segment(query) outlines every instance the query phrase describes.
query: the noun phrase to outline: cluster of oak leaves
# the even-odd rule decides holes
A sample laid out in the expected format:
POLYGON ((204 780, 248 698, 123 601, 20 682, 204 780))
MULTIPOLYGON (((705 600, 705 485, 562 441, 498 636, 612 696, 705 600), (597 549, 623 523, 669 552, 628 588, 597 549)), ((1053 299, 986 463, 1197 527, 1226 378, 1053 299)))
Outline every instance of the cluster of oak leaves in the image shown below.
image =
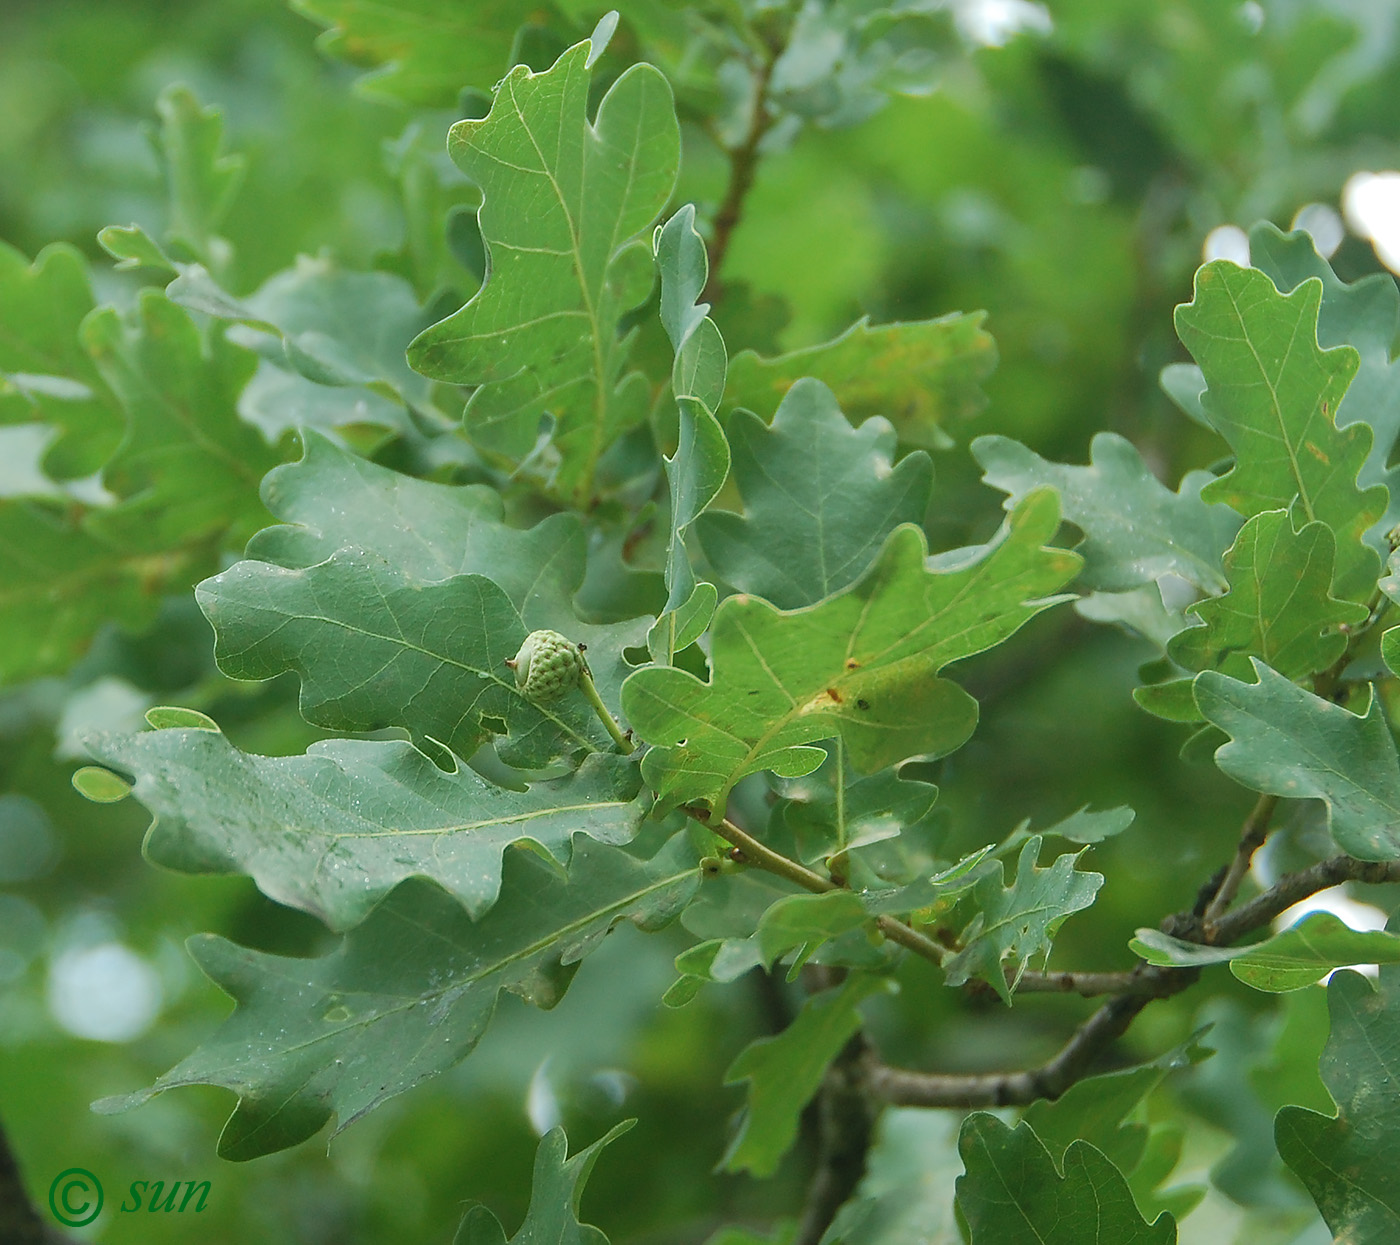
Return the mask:
MULTIPOLYGON (((680 957, 669 1005, 765 964, 817 962, 846 970, 841 986, 814 996, 787 1032, 749 1047, 733 1067, 750 1100, 725 1164, 766 1175, 794 1141, 800 1112, 901 954, 876 922, 953 931, 940 948, 948 985, 982 979, 1006 999, 1067 916, 1090 905, 1102 881, 1070 850, 1039 867, 1046 835, 1083 845, 1125 829, 1130 812, 1087 813, 956 861, 941 859, 929 816, 937 791, 898 767, 951 754, 972 736, 979 708, 944 668, 1003 642, 1038 612, 1069 601, 1089 619, 1133 628, 1161 651, 1135 696, 1148 712, 1191 725, 1225 772, 1251 790, 1324 800, 1337 847, 1364 860, 1399 858, 1400 760, 1372 681, 1400 668, 1400 634, 1377 626, 1400 584, 1384 572, 1400 498, 1387 467, 1400 423, 1390 356, 1400 303, 1388 278, 1342 285, 1303 235, 1254 230, 1251 268, 1209 263, 1176 323, 1194 361, 1163 379, 1185 414, 1223 436, 1231 462, 1165 489, 1122 437, 1100 434, 1087 467, 1052 464, 1004 437, 979 437, 971 449, 1010 512, 991 542, 931 555, 921 525, 929 500, 937 402, 877 379, 897 357, 914 378, 976 372, 990 347, 973 316, 852 330, 837 341, 789 356, 730 358, 705 304, 706 254, 689 207, 652 232, 673 191, 680 139, 666 79, 645 64, 621 74, 588 121, 591 44, 581 42, 546 72, 511 71, 486 118, 453 127, 450 153, 484 195, 479 219, 491 270, 476 298, 426 329, 386 276, 305 269, 241 302, 137 229, 105 231, 104 242, 123 263, 167 271, 169 288, 143 292, 134 323, 105 308, 86 317, 75 371, 88 396, 34 391, 68 413, 49 465, 76 477, 93 465, 76 457, 102 401, 207 411, 212 392, 230 409, 259 364, 232 331, 201 331, 190 309, 275 345, 289 366, 282 401, 321 381, 364 384, 427 410, 433 382, 468 393, 464 426, 478 463, 533 484, 555 511, 531 526, 509 522, 501 488, 420 479, 367 461, 339 437, 306 431, 301 460, 286 465, 251 425, 134 430, 104 471, 111 503, 83 519, 94 567, 118 550, 149 577, 201 564, 200 536, 251 478, 276 522, 253 533, 242 560, 197 586, 224 674, 246 681, 295 672, 307 721, 336 732, 397 736, 331 739, 291 758, 243 753, 195 710, 153 709, 150 732, 96 736, 79 787, 98 799, 133 793, 156 815, 145 848, 152 861, 181 870, 247 873, 270 898, 317 916, 344 941, 324 959, 282 960, 206 935, 190 944, 200 966, 238 1002, 226 1024, 149 1090, 101 1105, 118 1110, 178 1084, 217 1083, 240 1097, 219 1149, 239 1159, 302 1142, 333 1116, 339 1127, 463 1059, 481 1037, 502 988, 546 1007, 560 998, 581 959, 621 919, 653 931, 683 915, 699 942, 680 957), (360 375, 294 320, 308 287, 334 298, 375 298, 387 321, 422 329, 402 359, 360 375), (780 857, 839 885, 819 893, 732 860, 719 827, 736 783, 770 785, 770 822, 746 828, 780 857), (622 554, 631 522, 666 527, 662 605, 622 554), (628 318, 651 297, 658 277, 670 383, 631 367, 648 338, 628 318), (652 438, 665 442, 666 509, 644 511, 652 438), (1184 614, 1159 589, 1167 576, 1190 587, 1184 614), (1074 551, 1052 545, 1066 518, 1084 534, 1074 551), (551 655, 551 686, 529 677, 543 644, 551 655), (1346 704, 1308 689, 1329 671, 1346 704), (612 536, 592 519, 632 511, 612 536)), ((1005 1239, 976 1182, 1012 1159, 1044 1180, 1049 1201, 1089 1192, 1144 1240, 1175 1239, 1170 1214, 1146 1225, 1123 1173, 1092 1145, 1051 1152, 1033 1129, 982 1115, 964 1125, 964 1213, 975 1239, 1005 1239)), ((1398 959, 1386 932, 1359 948, 1344 937, 1230 950, 1236 975, 1264 989, 1289 989, 1339 963, 1398 959)), ((572 1197, 597 1147, 567 1159, 561 1135, 542 1145, 536 1196, 572 1197)), ((1336 1149, 1340 1121, 1296 1110, 1299 1151, 1336 1149)), ((72 256, 52 251, 30 272, 36 288, 80 287, 72 256)), ((1192 949, 1161 938, 1134 945, 1154 963, 1191 963, 1192 949)), ((176 123, 205 125, 196 104, 175 98, 176 123)), ((33 641, 58 649, 76 639, 58 627, 33 641)), ((211 242, 192 231, 176 241, 197 257, 211 242)), ((1284 1153, 1317 1192, 1327 1180, 1284 1153)), ((1372 1011, 1391 1006, 1388 972, 1372 1011)), ((256 505, 231 526, 261 526, 256 505)))

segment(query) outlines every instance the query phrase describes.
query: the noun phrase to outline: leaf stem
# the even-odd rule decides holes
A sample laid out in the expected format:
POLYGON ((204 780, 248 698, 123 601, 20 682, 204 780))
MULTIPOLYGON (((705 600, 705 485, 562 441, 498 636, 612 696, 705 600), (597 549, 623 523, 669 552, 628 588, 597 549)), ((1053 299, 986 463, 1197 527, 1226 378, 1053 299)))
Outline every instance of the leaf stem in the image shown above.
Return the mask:
MULTIPOLYGON (((745 862, 782 877, 813 893, 825 893, 843 888, 802 865, 772 850, 726 818, 715 818, 710 810, 700 805, 685 805, 683 811, 709 828, 740 851, 745 862)), ((935 964, 941 965, 948 954, 948 950, 907 924, 882 914, 874 919, 876 926, 887 938, 935 964)))
POLYGON ((597 715, 623 754, 630 754, 634 749, 635 745, 628 735, 623 731, 602 700, 586 666, 580 676, 579 686, 597 715))

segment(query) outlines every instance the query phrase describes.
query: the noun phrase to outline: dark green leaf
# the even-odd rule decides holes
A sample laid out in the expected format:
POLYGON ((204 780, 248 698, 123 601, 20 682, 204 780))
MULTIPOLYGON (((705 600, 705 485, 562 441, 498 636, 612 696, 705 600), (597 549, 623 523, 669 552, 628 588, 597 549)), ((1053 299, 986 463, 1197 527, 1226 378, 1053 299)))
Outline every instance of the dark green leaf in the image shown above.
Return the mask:
POLYGON ((976 724, 976 703, 958 686, 937 676, 942 666, 997 644, 1057 599, 1044 596, 1064 584, 1079 566, 1075 555, 1043 545, 1058 528, 1058 509, 1052 492, 1030 495, 1012 515, 1000 536, 955 570, 927 571, 924 534, 912 525, 896 529, 868 573, 844 592, 810 609, 784 612, 755 597, 731 597, 720 606, 711 630, 712 682, 706 683, 677 668, 648 668, 631 675, 623 689, 623 709, 640 736, 654 745, 644 759, 644 775, 667 805, 700 799, 722 808, 724 797, 739 777, 768 768, 788 778, 812 771, 824 755, 809 744, 841 734, 857 767, 869 772, 917 754, 943 754, 962 745, 976 724))
POLYGON ((894 465, 895 431, 885 419, 869 419, 857 430, 847 421, 830 390, 816 379, 799 380, 787 391, 770 425, 743 411, 732 416, 727 427, 735 479, 745 503, 744 515, 713 511, 700 517, 696 529, 708 558, 722 578, 741 591, 761 597, 784 610, 810 605, 848 586, 865 572, 891 531, 902 523, 922 523, 932 483, 932 465, 927 455, 916 451, 894 465))
POLYGON ((698 875, 693 854, 680 834, 649 862, 640 862, 620 849, 583 840, 574 853, 567 880, 531 852, 511 853, 505 864, 499 901, 479 922, 473 922, 455 899, 429 881, 404 881, 327 957, 291 960, 248 950, 209 934, 191 941, 191 950, 203 970, 237 1001, 238 1007, 211 1038, 147 1090, 97 1104, 103 1112, 122 1111, 172 1087, 196 1084, 221 1085, 238 1093, 240 1102, 219 1142, 224 1158, 247 1159, 296 1144, 314 1134, 334 1115, 337 1133, 378 1105, 453 1066, 472 1052, 490 1021, 500 989, 511 990, 539 1006, 551 1007, 560 999, 580 960, 623 918, 650 930, 668 923, 692 895, 698 875))
POLYGON ((307 720, 333 729, 363 731, 397 725, 442 743, 466 759, 492 734, 505 735, 498 748, 506 763, 532 769, 579 750, 606 748, 607 736, 580 691, 541 705, 525 698, 506 662, 514 658, 529 631, 508 595, 493 581, 472 573, 427 583, 405 574, 400 566, 362 548, 348 547, 309 567, 289 569, 254 561, 241 562, 199 586, 196 596, 216 631, 218 665, 231 677, 259 681, 293 669, 302 680, 301 709, 307 720))
MULTIPOLYGON (((582 1192, 602 1149, 633 1126, 631 1119, 617 1125, 595 1143, 567 1158, 567 1138, 562 1127, 554 1127, 542 1138, 536 1152, 529 1209, 518 1233, 510 1239, 510 1245, 608 1245, 607 1239, 599 1229, 583 1224, 577 1219, 582 1192)), ((507 1245, 507 1238, 497 1219, 480 1204, 467 1211, 452 1245, 507 1245)))
POLYGON ((1400 1234, 1400 1026, 1396 1019, 1400 1008, 1400 970, 1382 967, 1378 989, 1357 973, 1345 972, 1335 975, 1327 988, 1332 1030, 1320 1064, 1322 1077, 1338 1108, 1335 1119, 1298 1106, 1286 1106, 1276 1115, 1275 1135, 1280 1155, 1305 1184, 1337 1240, 1360 1245, 1386 1245, 1400 1234))
POLYGON ((1034 1102, 1022 1116, 1059 1166, 1067 1150, 1077 1138, 1092 1145, 1130 1178, 1146 1157, 1150 1131, 1146 1124, 1130 1119, 1139 1104, 1161 1085, 1170 1073, 1199 1063, 1211 1053, 1197 1044, 1201 1032, 1151 1062, 1075 1082, 1058 1100, 1034 1102))
POLYGON ((200 586, 199 597, 215 626, 219 647, 235 677, 262 678, 303 661, 312 687, 304 704, 338 729, 368 729, 348 722, 403 724, 466 751, 486 736, 481 717, 501 717, 514 731, 542 732, 517 755, 526 764, 581 737, 601 745, 606 737, 580 697, 541 708, 521 700, 505 662, 530 630, 553 629, 587 645, 590 666, 603 698, 613 703, 627 672, 623 649, 641 643, 649 620, 606 625, 580 623, 572 603, 584 575, 587 539, 577 516, 556 514, 524 532, 504 525, 500 496, 484 486, 450 486, 414 479, 348 454, 317 434, 306 435, 303 460, 272 471, 263 487, 267 504, 285 524, 260 531, 249 545, 249 560, 200 586), (390 622, 400 606, 443 645, 440 659, 411 646, 390 622), (391 654, 415 675, 381 669, 375 687, 348 688, 391 654), (392 604, 356 568, 367 567, 400 594, 392 604), (480 661, 480 677, 453 664, 473 651, 480 661), (490 607, 474 621, 460 611, 470 598, 490 607), (342 644, 354 669, 339 666, 342 644), (487 695, 473 710, 471 688, 487 695), (280 630, 283 617, 295 617, 290 633, 280 630), (432 687, 413 687, 413 678, 425 678, 432 687), (372 635, 375 618, 385 625, 372 635))
POLYGON ((1170 1245, 1177 1240, 1174 1219, 1165 1213, 1149 1225, 1139 1213, 1124 1176, 1102 1152, 1084 1140, 1075 1141, 1065 1150, 1060 1169, 1029 1124, 1023 1123, 1013 1129, 986 1112, 976 1112, 964 1121, 958 1143, 967 1171, 957 1182, 957 1202, 971 1232, 971 1245, 1170 1245))
POLYGON ((796 1019, 778 1036, 759 1039, 745 1048, 727 1070, 726 1085, 749 1081, 747 1108, 739 1129, 720 1166, 729 1171, 747 1170, 757 1177, 770 1176, 796 1138, 800 1112, 821 1086, 827 1067, 863 1024, 857 1008, 862 1000, 886 986, 882 978, 853 974, 841 987, 810 996, 796 1019))

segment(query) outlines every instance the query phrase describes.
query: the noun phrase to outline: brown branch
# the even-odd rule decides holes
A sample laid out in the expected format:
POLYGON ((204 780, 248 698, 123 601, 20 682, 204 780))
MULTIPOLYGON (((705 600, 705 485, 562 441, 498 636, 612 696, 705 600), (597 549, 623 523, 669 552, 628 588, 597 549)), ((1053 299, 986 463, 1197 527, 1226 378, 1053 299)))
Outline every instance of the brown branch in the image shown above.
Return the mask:
POLYGON ((873 1103, 865 1091, 865 1066, 872 1054, 863 1033, 856 1033, 829 1067, 817 1103, 820 1123, 818 1165, 810 1182, 800 1224, 790 1245, 818 1245, 842 1205, 853 1195, 865 1172, 867 1155, 871 1144, 875 1112, 873 1103))
MULTIPOLYGON (((1155 996, 1122 994, 1099 1007, 1052 1059, 1035 1069, 1002 1073, 962 1075, 921 1073, 873 1062, 867 1066, 865 1082, 870 1094, 891 1105, 942 1108, 996 1107, 1028 1104, 1040 1099, 1056 1099, 1090 1071, 1098 1057, 1126 1031, 1135 1017, 1155 996)), ((1163 976, 1172 986, 1163 993, 1174 993, 1191 985, 1199 970, 1163 970, 1163 976)), ((1155 974, 1158 970, 1147 969, 1143 975, 1155 974)))
MULTIPOLYGON (((1173 995, 1195 984, 1201 969, 1139 964, 1137 969, 1121 973, 1024 974, 1018 989, 1088 993, 1112 992, 1117 996, 1101 1006, 1075 1033, 1057 1055, 1038 1069, 990 1074, 936 1074, 897 1068, 874 1061, 867 1064, 866 1083, 869 1092, 891 1105, 954 1108, 1024 1105, 1042 1098, 1056 1099, 1078 1080, 1089 1074, 1098 1056, 1128 1029, 1135 1016, 1153 999, 1173 995)), ((1287 876, 1259 897, 1222 917, 1211 929, 1214 943, 1225 945, 1272 922, 1275 917, 1307 896, 1349 880, 1375 884, 1400 882, 1400 861, 1364 861, 1342 854, 1287 876)), ((1203 942, 1204 926, 1198 913, 1177 913, 1162 922, 1162 927, 1176 936, 1203 942)))
POLYGON ((1278 803, 1278 796, 1262 793, 1248 815, 1242 827, 1238 848, 1225 874, 1203 914, 1203 920, 1208 937, 1212 934, 1215 926, 1233 901, 1247 873, 1254 855, 1264 842, 1268 834, 1271 819, 1278 803))
POLYGON ((1400 861, 1363 861, 1347 855, 1338 855, 1283 878, 1272 888, 1221 918, 1213 928, 1215 944, 1227 945, 1245 934, 1268 925, 1281 913, 1312 894, 1347 881, 1357 881, 1375 884, 1400 882, 1400 861))
POLYGON ((29 1199, 19 1170, 18 1163, 8 1144, 4 1131, 0 1127, 0 1241, 8 1245, 43 1245, 47 1242, 62 1239, 48 1229, 29 1199))
POLYGON ((1113 972, 1024 972, 1017 982, 1013 974, 1008 973, 1008 983, 1015 983, 1016 993, 1048 993, 1077 994, 1083 997, 1107 995, 1140 995, 1150 998, 1161 997, 1176 991, 1164 987, 1163 981, 1138 969, 1131 969, 1113 972))
POLYGON ((771 48, 757 69, 754 87, 754 98, 748 131, 739 145, 728 152, 730 168, 725 195, 714 217, 708 246, 709 276, 700 300, 714 305, 722 298, 723 286, 719 275, 734 232, 742 218, 745 201, 753 185, 759 160, 759 145, 775 120, 767 106, 767 91, 781 48, 771 48))

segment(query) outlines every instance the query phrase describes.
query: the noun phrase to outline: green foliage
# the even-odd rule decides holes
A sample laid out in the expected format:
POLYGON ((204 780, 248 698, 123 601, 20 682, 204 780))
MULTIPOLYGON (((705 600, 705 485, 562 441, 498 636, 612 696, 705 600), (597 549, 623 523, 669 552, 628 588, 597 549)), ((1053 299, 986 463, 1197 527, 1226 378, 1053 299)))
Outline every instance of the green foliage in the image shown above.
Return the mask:
MULTIPOLYGON (((1202 623, 1178 632, 1167 645, 1167 653, 1178 665, 1192 671, 1214 670, 1238 679, 1251 673, 1250 658, 1256 657, 1287 678, 1296 679, 1328 670, 1347 650, 1347 631, 1369 615, 1365 606, 1338 600, 1331 595, 1335 541, 1330 527, 1315 521, 1296 531, 1286 511, 1264 511, 1246 521, 1223 560, 1229 587, 1225 595, 1194 603, 1189 609, 1202 623)), ((1187 679, 1139 689, 1135 697, 1147 710, 1183 720, 1200 720, 1187 679)))
POLYGON ((701 517, 696 529, 706 555, 721 577, 739 591, 762 597, 784 610, 812 604, 847 587, 869 567, 892 530, 904 523, 920 523, 928 503, 933 468, 927 456, 916 452, 891 465, 896 443, 894 429, 883 419, 872 420, 855 429, 847 422, 832 393, 816 380, 800 380, 788 390, 769 424, 748 413, 736 413, 727 426, 735 482, 749 503, 743 516, 715 510, 701 517))
POLYGON ((1065 517, 1083 530, 1086 538, 1078 548, 1085 564, 1079 580, 1087 587, 1117 593, 1174 573, 1206 592, 1224 588, 1219 566, 1221 552, 1239 525, 1227 509, 1206 504, 1199 494, 1208 477, 1199 472, 1183 479, 1179 493, 1170 493, 1149 471, 1135 447, 1112 433, 1100 433, 1093 439, 1090 467, 1065 467, 1049 463, 1021 445, 1002 437, 978 437, 971 447, 988 483, 1008 493, 1008 509, 1034 488, 1052 485, 1061 496, 1065 517))
MULTIPOLYGON (((219 1167, 209 1240, 457 1240, 460 1245, 607 1245, 578 1206, 599 1151, 639 1121, 590 1192, 614 1239, 781 1245, 937 1245, 1198 1240, 1389 1240, 1396 1228, 1392 1025, 1398 939, 1315 912, 1272 934, 1275 915, 1338 879, 1389 910, 1400 868, 1397 746, 1400 294, 1352 184, 1344 241, 1255 224, 1246 266, 1211 260, 1171 322, 1209 228, 1258 215, 1323 228, 1350 174, 1400 162, 1387 139, 1400 37, 1365 5, 909 5, 880 0, 652 0, 626 5, 322 1, 75 4, 0 14, 0 824, 1 1206, 39 1204, 52 1171, 90 1161, 110 1187, 210 1155, 218 1101, 163 1090, 212 1084, 238 1098, 217 1153, 277 1162, 219 1167), (1379 990, 1344 972, 1314 991, 1325 972, 1379 962, 1379 990), (598 1141, 570 1159, 561 1125, 598 1141)), ((179 1225, 114 1216, 100 1236, 163 1245, 179 1225)))
POLYGON ((1385 509, 1385 493, 1379 488, 1360 489, 1356 482, 1373 440, 1365 426, 1337 427, 1338 408, 1358 367, 1358 353, 1348 346, 1323 351, 1316 342, 1322 283, 1304 282, 1289 295, 1281 295, 1263 273, 1218 260, 1198 271, 1193 302, 1177 309, 1179 335, 1201 368, 1208 386, 1203 399, 1205 412, 1236 453, 1236 466, 1202 490, 1203 501, 1223 501, 1247 518, 1267 510, 1297 506, 1302 518, 1329 523, 1337 539, 1335 591, 1346 600, 1366 600, 1376 577, 1375 554, 1361 539, 1385 509))
POLYGON ((1400 937, 1379 931, 1363 932, 1352 930, 1330 913, 1315 913, 1284 931, 1261 942, 1241 947, 1206 947, 1176 939, 1154 930, 1140 930, 1131 945, 1149 964, 1200 965, 1229 962, 1232 974, 1249 986, 1272 992, 1295 990, 1316 983, 1323 974, 1339 967, 1361 963, 1400 963, 1400 937))
POLYGON ((759 1040, 744 1049, 728 1070, 725 1083, 749 1082, 748 1103, 736 1136, 721 1163, 731 1171, 748 1170, 757 1176, 771 1176, 796 1137, 800 1112, 820 1087, 828 1065, 862 1026, 857 1005, 879 987, 878 979, 854 977, 841 987, 811 996, 796 1019, 779 1036, 759 1040))
POLYGON ((1194 683, 1196 702, 1205 719, 1228 734, 1231 740, 1216 751, 1216 762, 1225 773, 1255 790, 1290 796, 1310 796, 1326 803, 1332 835, 1343 849, 1362 859, 1392 859, 1400 854, 1400 841, 1394 832, 1400 803, 1400 759, 1378 701, 1372 700, 1363 716, 1300 688, 1254 659, 1256 682, 1245 683, 1214 672, 1203 672, 1194 683))
POLYGON ((1062 855, 1046 870, 1036 867, 1042 842, 1039 836, 1032 836, 1021 849, 1014 884, 1005 887, 1001 862, 996 860, 970 893, 976 914, 961 936, 962 948, 944 964, 949 985, 960 985, 977 976, 988 983, 1009 1005, 1012 988, 1033 957, 1048 953, 1054 934, 1069 915, 1090 905, 1103 881, 1102 875, 1075 869, 1080 853, 1062 855))
POLYGON ((544 1008, 556 1005, 584 957, 621 919, 658 929, 682 909, 697 880, 693 856, 681 835, 644 863, 613 847, 580 845, 565 877, 527 852, 516 853, 504 871, 499 902, 477 922, 451 896, 425 880, 404 881, 329 956, 295 961, 247 950, 210 934, 192 942, 191 951, 202 970, 239 1004, 218 1032, 146 1090, 100 1103, 103 1111, 124 1110, 174 1086, 214 1083, 237 1091, 240 1102, 219 1140, 219 1153, 241 1161, 295 1144, 315 1134, 332 1115, 339 1132, 376 1106, 464 1059, 479 1042, 503 989, 544 1008))
POLYGON ((486 120, 458 122, 448 138, 453 161, 482 188, 481 231, 491 259, 491 272, 478 295, 461 310, 422 333, 409 348, 409 362, 434 379, 475 386, 464 417, 478 445, 518 465, 534 451, 540 415, 548 412, 553 419, 551 486, 559 495, 584 503, 592 494, 599 459, 614 440, 644 419, 649 389, 640 373, 625 371, 629 339, 616 333, 620 317, 646 299, 654 278, 645 233, 663 209, 673 188, 679 159, 679 136, 667 81, 651 66, 636 65, 609 87, 590 125, 586 113, 590 66, 600 50, 585 41, 564 54, 551 70, 536 75, 519 66, 501 83, 486 120))
MULTIPOLYGON (((605 1245, 606 1239, 598 1229, 580 1223, 577 1218, 580 1197, 602 1149, 633 1126, 631 1121, 624 1121, 588 1147, 567 1158, 567 1139, 562 1128, 551 1129, 541 1140, 536 1153, 533 1184, 529 1210, 519 1232, 509 1239, 516 1245, 543 1245, 548 1242, 564 1245, 605 1245)), ((454 1245, 507 1245, 507 1236, 495 1217, 486 1207, 478 1205, 468 1210, 454 1238, 454 1245)))
POLYGON ((1168 1245, 1178 1239, 1171 1215, 1161 1215, 1150 1224, 1141 1217, 1124 1177, 1102 1152, 1084 1140, 1073 1141, 1058 1164, 1027 1122, 1013 1129, 989 1114, 977 1113, 965 1120, 958 1145, 967 1171, 958 1181, 958 1205, 969 1227, 973 1245, 996 1243, 1048 1245, 1091 1242, 1095 1245, 1136 1245, 1156 1241, 1168 1245))
POLYGON ((802 378, 817 378, 831 389, 844 410, 855 416, 884 415, 892 422, 904 443, 931 449, 946 448, 956 424, 982 410, 986 400, 979 387, 995 367, 995 345, 982 326, 982 313, 954 314, 932 320, 871 326, 863 319, 832 341, 766 358, 751 350, 740 352, 731 363, 725 407, 749 409, 767 418, 781 396, 802 378))
POLYGON ((649 668, 632 675, 623 689, 623 711, 643 739, 654 745, 642 762, 644 775, 665 804, 702 800, 718 808, 739 778, 764 768, 792 778, 814 769, 823 755, 808 745, 839 731, 858 769, 872 771, 914 755, 942 755, 964 744, 976 724, 976 703, 959 686, 937 676, 944 665, 997 644, 1057 599, 1045 597, 1066 582, 1078 565, 1073 555, 1044 547, 1059 523, 1054 495, 1041 491, 1012 513, 1002 534, 986 549, 974 551, 957 569, 927 570, 927 543, 920 529, 905 525, 891 534, 875 562, 858 582, 809 611, 781 611, 760 598, 729 597, 712 623, 711 683, 675 668, 649 668))
POLYGON ((1376 1243, 1394 1235, 1400 1219, 1393 1159, 1397 1140, 1396 1099, 1400 1089, 1400 1053, 1396 1047, 1395 1008, 1396 969, 1382 968, 1378 990, 1357 973, 1337 973, 1327 988, 1332 1030, 1321 1063, 1322 1077, 1339 1109, 1334 1119, 1299 1106, 1285 1106, 1274 1123, 1279 1153, 1304 1182, 1336 1238, 1376 1243))
POLYGON ((96 759, 138 775, 134 795, 156 816, 145 849, 152 862, 191 872, 239 872, 249 875, 271 899, 313 913, 334 930, 353 929, 401 880, 428 877, 455 896, 476 919, 496 901, 504 852, 512 845, 528 844, 567 863, 573 836, 582 832, 603 843, 622 844, 634 837, 644 813, 635 763, 596 753, 579 770, 517 791, 498 786, 464 766, 448 775, 409 743, 332 740, 317 744, 303 757, 261 757, 237 751, 218 731, 177 729, 92 740, 88 748, 96 759))

